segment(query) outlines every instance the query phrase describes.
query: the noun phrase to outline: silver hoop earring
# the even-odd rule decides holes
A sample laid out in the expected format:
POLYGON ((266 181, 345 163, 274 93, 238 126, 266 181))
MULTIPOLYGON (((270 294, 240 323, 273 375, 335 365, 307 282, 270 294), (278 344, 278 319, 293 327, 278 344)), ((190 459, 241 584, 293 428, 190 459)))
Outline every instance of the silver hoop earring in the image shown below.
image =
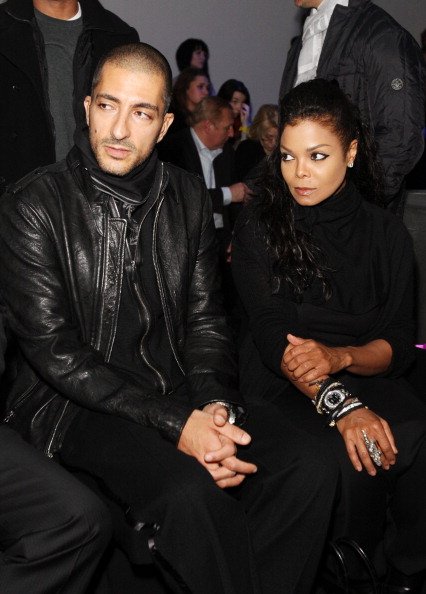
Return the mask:
POLYGON ((353 168, 354 164, 353 161, 351 162, 349 162, 348 165, 349 168, 353 168))

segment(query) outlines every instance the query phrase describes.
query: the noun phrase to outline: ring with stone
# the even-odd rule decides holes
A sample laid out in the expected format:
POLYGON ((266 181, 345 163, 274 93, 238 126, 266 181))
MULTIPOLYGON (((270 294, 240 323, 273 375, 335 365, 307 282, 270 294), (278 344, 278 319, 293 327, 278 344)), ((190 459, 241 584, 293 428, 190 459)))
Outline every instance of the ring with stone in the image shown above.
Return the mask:
POLYGON ((364 442, 366 446, 368 452, 371 458, 376 465, 380 467, 382 464, 381 458, 382 452, 378 446, 376 441, 374 439, 370 439, 367 434, 365 430, 361 430, 363 437, 364 442))

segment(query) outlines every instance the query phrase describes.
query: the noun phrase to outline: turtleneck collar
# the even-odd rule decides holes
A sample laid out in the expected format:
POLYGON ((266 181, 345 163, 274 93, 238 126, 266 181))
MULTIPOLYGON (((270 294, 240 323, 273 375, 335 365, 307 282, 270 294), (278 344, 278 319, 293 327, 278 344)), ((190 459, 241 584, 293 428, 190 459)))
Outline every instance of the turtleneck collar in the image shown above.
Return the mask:
POLYGON ((88 128, 87 127, 76 131, 74 139, 77 147, 81 153, 83 165, 88 171, 96 188, 111 195, 116 199, 127 205, 131 205, 136 206, 142 204, 147 198, 151 187, 154 181, 156 168, 158 160, 157 152, 155 149, 146 160, 124 176, 118 176, 105 172, 100 167, 91 148, 88 133, 88 128))
POLYGON ((294 201, 294 215, 296 227, 303 231, 310 232, 318 225, 328 224, 332 223, 336 228, 348 225, 354 218, 354 214, 358 211, 362 198, 355 186, 351 181, 347 180, 342 189, 317 205, 313 206, 302 206, 294 201))

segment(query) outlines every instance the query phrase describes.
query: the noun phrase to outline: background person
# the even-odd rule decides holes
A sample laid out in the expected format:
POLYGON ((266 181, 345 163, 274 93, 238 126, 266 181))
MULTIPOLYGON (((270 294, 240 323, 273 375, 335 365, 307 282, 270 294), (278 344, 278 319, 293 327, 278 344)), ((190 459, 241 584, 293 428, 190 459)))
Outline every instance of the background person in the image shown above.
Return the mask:
POLYGON ((229 207, 243 202, 251 195, 248 187, 243 183, 237 181, 235 165, 235 153, 227 141, 233 136, 233 117, 231 108, 225 100, 218 96, 205 98, 196 106, 191 118, 191 127, 180 131, 179 133, 165 139, 160 148, 160 157, 165 161, 181 167, 190 172, 200 175, 209 191, 212 202, 214 220, 219 239, 222 255, 229 243, 236 214, 231 212, 229 207))
POLYGON ((170 110, 174 115, 173 121, 167 133, 167 137, 169 137, 177 132, 190 126, 190 121, 191 115, 198 104, 206 97, 210 95, 210 82, 208 77, 200 68, 188 67, 176 79, 173 87, 172 102, 171 100, 170 110))
POLYGON ((34 169, 62 159, 73 145, 73 136, 76 124, 80 125, 84 122, 83 99, 90 89, 92 75, 98 61, 104 52, 117 45, 138 40, 137 32, 112 13, 104 9, 98 0, 33 0, 10 0, 0 5, 0 130, 0 195, 8 183, 13 182, 34 169))
POLYGON ((231 107, 234 119, 234 126, 233 124, 234 133, 229 142, 236 148, 239 142, 247 137, 250 124, 250 111, 251 107, 250 96, 248 89, 242 82, 235 79, 229 79, 222 84, 217 95, 227 101, 231 107))
POLYGON ((422 129, 424 125, 425 102, 423 90, 424 68, 420 49, 414 38, 386 12, 370 0, 294 0, 297 7, 312 9, 304 23, 302 35, 292 44, 288 54, 281 83, 280 98, 298 83, 318 77, 330 80, 337 80, 341 88, 360 110, 363 117, 372 129, 385 175, 384 192, 386 202, 394 211, 403 214, 403 184, 405 176, 412 170, 423 151, 422 129))
POLYGON ((259 109, 254 118, 249 130, 247 139, 242 141, 237 147, 235 156, 237 173, 238 178, 244 180, 251 170, 261 162, 266 156, 270 156, 277 146, 278 138, 278 106, 271 104, 264 104, 259 109))
POLYGON ((180 73, 188 67, 201 69, 206 76, 210 79, 208 65, 208 61, 210 56, 207 44, 202 39, 189 38, 180 44, 176 52, 176 62, 180 73))
POLYGON ((387 568, 377 565, 382 577, 387 572, 385 592, 421 593, 426 567, 426 553, 423 535, 426 525, 426 513, 422 495, 426 490, 426 409, 401 376, 414 356, 413 287, 413 257, 411 239, 401 221, 379 206, 383 186, 370 135, 355 108, 336 84, 319 79, 298 85, 283 98, 280 121, 280 144, 271 159, 259 194, 245 208, 234 232, 232 262, 235 282, 248 316, 249 328, 240 355, 240 383, 248 399, 265 399, 280 409, 291 423, 330 447, 330 455, 338 457, 342 475, 342 485, 330 537, 354 539, 373 559, 384 537, 388 511, 394 525, 386 536, 387 568))

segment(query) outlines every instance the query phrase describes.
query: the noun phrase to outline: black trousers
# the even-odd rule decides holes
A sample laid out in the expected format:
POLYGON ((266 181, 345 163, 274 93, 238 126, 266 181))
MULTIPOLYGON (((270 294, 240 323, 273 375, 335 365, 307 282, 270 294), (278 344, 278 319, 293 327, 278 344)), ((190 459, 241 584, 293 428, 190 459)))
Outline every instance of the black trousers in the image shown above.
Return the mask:
POLYGON ((19 435, 7 427, 0 426, 0 592, 4 594, 83 594, 110 538, 110 521, 108 512, 98 499, 59 465, 45 457, 23 441, 19 435))
POLYGON ((275 408, 261 405, 252 407, 245 429, 252 435, 252 444, 240 452, 240 457, 258 464, 257 474, 247 478, 240 487, 226 491, 218 488, 208 472, 193 458, 179 451, 176 446, 164 440, 156 431, 116 417, 85 411, 74 422, 67 435, 62 453, 64 464, 86 472, 99 479, 106 489, 140 525, 153 527, 150 537, 141 540, 139 547, 155 551, 154 560, 160 558, 164 576, 174 591, 197 594, 308 593, 312 588, 327 532, 337 481, 337 467, 312 438, 290 427, 275 408))
POLYGON ((286 416, 291 423, 318 439, 319 443, 329 448, 329 455, 334 455, 338 461, 341 474, 341 483, 336 508, 333 515, 331 538, 345 537, 356 540, 376 563, 376 568, 380 574, 386 570, 385 564, 389 564, 405 574, 409 575, 426 570, 426 504, 426 408, 423 402, 417 399, 406 381, 383 378, 364 378, 347 375, 341 379, 369 408, 388 421, 395 437, 398 450, 397 463, 388 471, 380 469, 375 477, 369 476, 365 471, 357 472, 349 460, 343 440, 336 428, 325 427, 323 418, 315 413, 309 400, 293 387, 278 392, 272 401, 286 416))

